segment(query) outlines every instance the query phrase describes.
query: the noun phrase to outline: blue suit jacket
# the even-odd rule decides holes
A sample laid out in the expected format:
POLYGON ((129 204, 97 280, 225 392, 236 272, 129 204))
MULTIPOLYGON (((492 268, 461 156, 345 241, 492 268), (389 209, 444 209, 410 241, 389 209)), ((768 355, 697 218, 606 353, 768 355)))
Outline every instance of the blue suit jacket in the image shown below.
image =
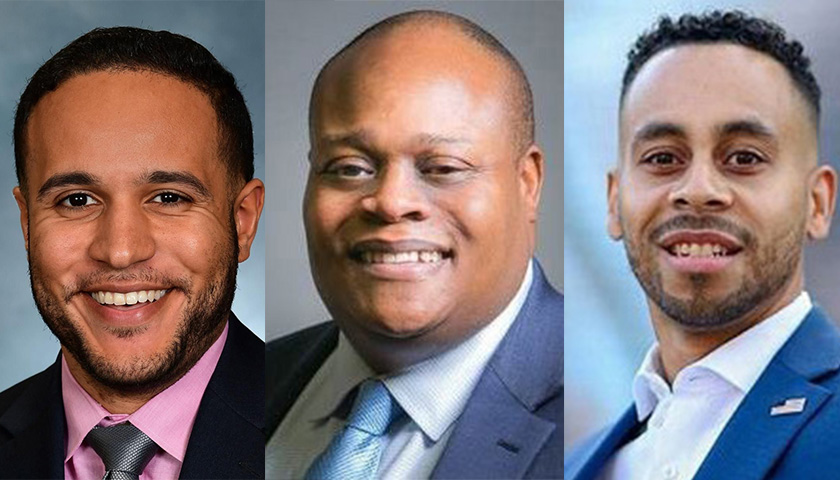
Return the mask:
MULTIPOLYGON (((221 356, 202 399, 190 437, 180 478, 260 478, 264 477, 263 396, 264 363, 260 353, 265 345, 231 314, 227 339, 221 356)), ((64 478, 64 461, 66 425, 61 388, 60 360, 46 370, 0 393, 0 478, 64 478)))
MULTIPOLYGON (((697 472, 694 480, 731 479, 840 479, 840 357, 840 332, 820 309, 814 308, 766 368, 727 424, 697 472), (771 416, 771 408, 793 398, 806 398, 805 408, 801 413, 771 416)), ((595 479, 611 456, 640 431, 635 409, 632 405, 613 426, 579 447, 568 456, 564 470, 568 480, 595 479)))
MULTIPOLYGON (((563 383, 563 299, 550 285, 537 265, 534 280, 523 308, 491 359, 459 419, 431 478, 561 478, 563 383)), ((266 350, 266 405, 267 439, 274 432, 308 382, 337 345, 338 330, 334 323, 327 322, 269 343, 266 350)))

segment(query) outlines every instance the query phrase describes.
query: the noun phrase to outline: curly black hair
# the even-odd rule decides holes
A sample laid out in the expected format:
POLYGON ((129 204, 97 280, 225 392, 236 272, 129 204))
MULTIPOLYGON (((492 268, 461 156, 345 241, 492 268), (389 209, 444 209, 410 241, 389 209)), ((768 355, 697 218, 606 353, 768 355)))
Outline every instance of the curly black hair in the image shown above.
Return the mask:
POLYGON ((667 16, 661 17, 652 29, 638 37, 628 54, 628 62, 623 78, 621 96, 622 102, 629 88, 642 66, 659 52, 669 48, 685 44, 710 43, 731 43, 741 45, 765 54, 776 60, 786 68, 798 89, 812 108, 817 120, 819 117, 821 92, 816 79, 810 69, 811 61, 804 53, 804 48, 800 42, 788 38, 786 32, 778 25, 770 21, 752 16, 740 11, 720 11, 716 10, 699 15, 684 14, 675 21, 667 16))

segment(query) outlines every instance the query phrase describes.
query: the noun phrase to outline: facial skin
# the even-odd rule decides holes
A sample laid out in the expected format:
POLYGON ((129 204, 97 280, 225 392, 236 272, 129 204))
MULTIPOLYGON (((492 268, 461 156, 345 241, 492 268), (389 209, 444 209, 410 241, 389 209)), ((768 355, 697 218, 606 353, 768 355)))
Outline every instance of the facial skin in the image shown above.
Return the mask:
POLYGON ((818 142, 815 123, 807 104, 782 65, 762 53, 731 44, 679 46, 659 53, 642 68, 624 100, 620 123, 621 158, 618 170, 608 176, 608 230, 615 239, 623 238, 630 263, 646 293, 667 374, 670 379, 684 366, 790 303, 803 289, 802 249, 805 237, 824 238, 828 233, 835 200, 836 174, 829 166, 817 166, 818 142))
POLYGON ((534 247, 534 230, 542 178, 542 153, 534 146, 517 148, 511 123, 506 67, 484 49, 447 25, 406 26, 355 47, 330 66, 312 105, 310 172, 304 202, 304 217, 313 276, 325 304, 357 350, 376 371, 395 371, 452 347, 491 321, 512 298, 523 278, 534 247))
POLYGON ((182 376, 218 337, 227 319, 235 288, 236 264, 248 258, 265 195, 261 181, 232 180, 218 155, 218 127, 214 111, 206 95, 184 82, 155 73, 102 71, 73 77, 38 102, 26 127, 28 189, 14 188, 30 263, 32 289, 42 317, 61 342, 62 351, 76 380, 112 413, 130 413, 182 376), (122 306, 99 303, 90 294, 100 292, 123 293, 165 289, 161 299, 122 306))

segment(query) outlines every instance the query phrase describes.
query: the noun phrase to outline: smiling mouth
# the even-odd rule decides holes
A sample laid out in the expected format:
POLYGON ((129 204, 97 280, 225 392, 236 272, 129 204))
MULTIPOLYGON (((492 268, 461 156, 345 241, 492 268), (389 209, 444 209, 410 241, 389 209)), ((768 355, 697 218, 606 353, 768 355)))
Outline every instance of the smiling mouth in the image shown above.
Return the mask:
POLYGON ((168 291, 166 288, 161 290, 144 290, 129 292, 113 292, 107 291, 87 292, 93 299, 102 305, 114 305, 116 306, 131 305, 154 302, 165 296, 168 291))
POLYGON ((672 255, 681 258, 713 258, 733 256, 739 249, 732 249, 724 245, 715 243, 689 243, 677 243, 667 247, 666 250, 672 255))
POLYGON ((364 264, 409 264, 413 263, 430 264, 438 263, 451 257, 451 252, 436 250, 413 250, 411 251, 388 252, 374 251, 365 251, 356 253, 350 256, 357 261, 364 264))

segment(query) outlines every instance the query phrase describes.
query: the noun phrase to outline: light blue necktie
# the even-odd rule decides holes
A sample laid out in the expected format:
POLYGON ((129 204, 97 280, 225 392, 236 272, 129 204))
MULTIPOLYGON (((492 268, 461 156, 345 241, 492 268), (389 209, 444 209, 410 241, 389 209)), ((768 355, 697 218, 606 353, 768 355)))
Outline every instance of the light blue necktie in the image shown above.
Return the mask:
POLYGON ((392 397, 383 383, 377 380, 369 380, 362 383, 345 426, 335 436, 324 452, 316 458, 306 473, 305 480, 365 480, 374 478, 377 472, 382 451, 383 435, 387 432, 389 425, 403 413, 402 409, 392 397))

